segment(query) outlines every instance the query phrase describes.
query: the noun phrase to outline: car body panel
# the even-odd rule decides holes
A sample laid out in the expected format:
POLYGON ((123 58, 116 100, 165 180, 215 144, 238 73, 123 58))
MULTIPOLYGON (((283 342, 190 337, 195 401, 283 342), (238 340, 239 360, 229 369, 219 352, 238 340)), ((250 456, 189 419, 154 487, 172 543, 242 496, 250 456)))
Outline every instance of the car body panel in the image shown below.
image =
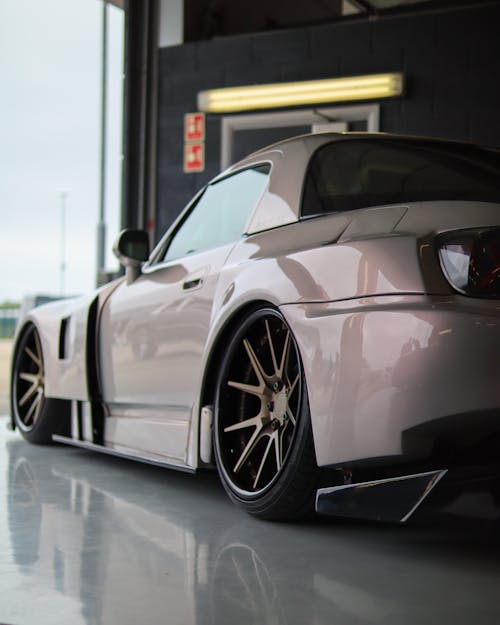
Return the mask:
POLYGON ((427 458, 433 437, 429 425, 449 427, 447 419, 456 416, 466 432, 474 416, 500 410, 500 394, 497 382, 500 323, 500 300, 476 300, 456 294, 442 273, 434 241, 438 233, 467 228, 500 225, 500 204, 468 201, 429 201, 370 207, 299 220, 303 180, 308 161, 317 148, 336 138, 329 133, 290 140, 253 154, 217 177, 215 181, 240 170, 260 163, 272 163, 270 182, 251 214, 244 237, 234 243, 165 263, 158 260, 186 213, 182 214, 162 239, 134 283, 118 281, 98 291, 96 361, 88 365, 88 332, 95 295, 40 307, 26 317, 39 328, 46 361, 46 396, 88 404, 84 414, 91 414, 92 390, 89 386, 88 366, 96 366, 106 417, 104 444, 165 458, 171 464, 195 469, 203 464, 199 456, 200 411, 204 403, 213 404, 213 381, 227 337, 226 332, 252 306, 263 303, 279 308, 296 338, 306 376, 317 462, 321 466, 343 466, 364 461, 400 461, 427 458), (62 319, 68 319, 64 359, 57 358, 62 319))
POLYGON ((100 352, 102 372, 102 393, 110 414, 110 427, 106 429, 106 442, 130 447, 137 445, 140 449, 157 453, 161 451, 181 461, 186 461, 191 409, 200 386, 201 370, 201 358, 209 329, 212 312, 212 302, 220 271, 229 252, 234 244, 230 244, 152 268, 131 284, 123 282, 103 308, 100 329, 100 352))
POLYGON ((454 298, 419 295, 393 295, 358 299, 347 302, 317 303, 283 306, 282 310, 300 345, 308 387, 318 465, 342 465, 365 459, 386 458, 424 458, 429 454, 432 441, 421 429, 412 440, 405 440, 405 432, 449 415, 470 415, 470 427, 479 414, 498 409, 500 398, 497 371, 500 325, 498 304, 478 306, 476 310, 457 304, 454 298))
MULTIPOLYGON (((87 331, 86 319, 91 302, 95 299, 95 294, 84 297, 43 305, 32 310, 26 317, 24 321, 34 323, 39 331, 45 362, 45 388, 47 396, 57 398, 86 400, 88 396, 85 355, 85 346, 87 331), (59 343, 61 328, 62 319, 69 319, 65 344, 66 358, 59 359, 59 343)), ((23 328, 20 323, 19 329, 23 328)))
POLYGON ((311 137, 303 138, 262 149, 229 168, 214 180, 218 180, 241 169, 265 162, 271 163, 273 170, 278 170, 277 175, 272 176, 268 189, 256 207, 247 227, 246 234, 252 234, 298 221, 299 215, 300 198, 302 193, 303 173, 312 152, 318 147, 326 142, 331 135, 318 135, 311 137), (280 169, 284 169, 284 175, 279 174, 280 169))
MULTIPOLYGON (((327 466, 361 459, 403 455, 401 432, 427 420, 471 409, 480 390, 489 402, 482 407, 490 410, 497 400, 495 384, 486 390, 480 381, 477 393, 450 394, 446 406, 433 394, 432 359, 428 354, 429 336, 449 329, 459 346, 476 340, 475 326, 490 328, 491 339, 479 343, 496 346, 487 359, 491 367, 496 356, 498 324, 483 313, 449 312, 458 300, 439 272, 441 311, 435 312, 436 303, 429 303, 418 260, 418 237, 426 231, 412 215, 427 210, 426 223, 432 222, 433 204, 401 207, 380 207, 316 219, 249 236, 233 246, 218 251, 220 273, 211 291, 212 306, 200 290, 191 295, 189 305, 192 320, 184 337, 177 319, 185 322, 181 280, 196 275, 175 263, 143 275, 131 288, 139 290, 152 283, 157 286, 157 297, 147 292, 148 326, 153 335, 151 340, 160 350, 167 349, 176 362, 171 366, 165 356, 136 359, 125 329, 117 319, 114 329, 107 318, 115 306, 129 323, 146 315, 128 309, 122 294, 128 289, 124 281, 112 287, 115 296, 102 306, 101 337, 101 359, 103 396, 109 408, 105 442, 163 454, 194 468, 198 463, 197 419, 201 374, 221 330, 236 312, 253 301, 266 301, 281 308, 298 342, 306 372, 318 464, 327 466), (411 345, 419 345, 427 386, 418 378, 414 386, 435 409, 416 415, 413 395, 395 386, 393 372, 400 367, 401 354, 411 345), (179 352, 189 353, 189 391, 179 385, 179 352), (178 286, 170 313, 165 309, 163 285, 170 282, 178 286), (121 394, 113 394, 113 353, 117 354, 121 394), (397 228, 384 234, 382 248, 375 224, 397 228), (359 370, 361 378, 338 383, 352 368, 359 370), (151 321, 160 309, 169 316, 159 324, 151 321), (130 382, 134 377, 142 393, 132 397, 130 382), (134 375, 127 379, 127 372, 134 363, 134 375), (370 353, 368 369, 360 367, 370 353), (332 373, 333 362, 338 369, 337 378, 332 373), (158 378, 153 374, 158 367, 162 374, 158 378), (409 235, 410 225, 418 231, 409 235)), ((52 397, 85 401, 89 399, 85 371, 85 323, 92 297, 41 306, 28 316, 40 329, 47 364, 47 392, 52 397), (56 358, 61 318, 69 318, 67 360, 56 358)), ((464 203, 460 207, 444 205, 453 229, 470 225, 472 213, 478 225, 496 224, 497 205, 464 203)), ((450 372, 443 384, 448 387, 468 372, 458 370, 454 359, 445 368, 450 372)), ((500 304, 485 302, 492 315, 499 315, 500 304)), ((450 337, 445 334, 438 345, 449 345, 450 337)), ((428 449, 423 441, 422 454, 428 449)))

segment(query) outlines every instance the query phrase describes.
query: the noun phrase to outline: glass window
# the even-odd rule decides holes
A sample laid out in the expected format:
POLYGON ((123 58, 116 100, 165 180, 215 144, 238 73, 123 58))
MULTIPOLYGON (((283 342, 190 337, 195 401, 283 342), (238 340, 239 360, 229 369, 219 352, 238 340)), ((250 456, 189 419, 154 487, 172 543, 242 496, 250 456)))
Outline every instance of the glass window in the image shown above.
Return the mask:
POLYGON ((244 170, 208 186, 206 190, 200 198, 174 235, 163 260, 172 260, 192 253, 199 252, 220 246, 237 240, 242 235, 251 212, 256 205, 267 183, 270 168, 269 164, 244 170))
POLYGON ((493 202, 500 202, 500 151, 467 145, 420 140, 379 138, 375 140, 354 140, 333 142, 319 149, 312 158, 305 183, 302 206, 302 215, 308 216, 380 205, 430 200, 471 200, 493 202))

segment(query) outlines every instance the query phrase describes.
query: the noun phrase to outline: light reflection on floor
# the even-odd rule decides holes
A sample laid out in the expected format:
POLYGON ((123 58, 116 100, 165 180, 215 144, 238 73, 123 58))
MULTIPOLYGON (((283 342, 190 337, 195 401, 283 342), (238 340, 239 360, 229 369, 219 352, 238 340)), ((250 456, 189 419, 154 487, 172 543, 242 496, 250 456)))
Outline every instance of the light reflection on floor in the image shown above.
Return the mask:
POLYGON ((37 624, 135 625, 167 623, 173 625, 293 625, 410 624, 497 625, 500 618, 500 542, 497 522, 458 523, 442 518, 403 527, 330 520, 322 520, 307 524, 273 524, 252 520, 230 504, 214 474, 193 476, 98 455, 67 447, 33 447, 5 429, 6 419, 0 418, 0 622, 12 625, 37 624))

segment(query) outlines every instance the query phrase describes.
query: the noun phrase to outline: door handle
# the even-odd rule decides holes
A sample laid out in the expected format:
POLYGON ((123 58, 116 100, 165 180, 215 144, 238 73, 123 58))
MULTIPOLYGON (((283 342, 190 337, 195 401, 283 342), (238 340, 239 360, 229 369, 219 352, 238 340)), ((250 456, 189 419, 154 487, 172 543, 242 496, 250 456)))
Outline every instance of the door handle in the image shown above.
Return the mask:
POLYGON ((189 290, 201 287, 203 283, 203 279, 201 278, 197 278, 183 283, 183 290, 189 290))

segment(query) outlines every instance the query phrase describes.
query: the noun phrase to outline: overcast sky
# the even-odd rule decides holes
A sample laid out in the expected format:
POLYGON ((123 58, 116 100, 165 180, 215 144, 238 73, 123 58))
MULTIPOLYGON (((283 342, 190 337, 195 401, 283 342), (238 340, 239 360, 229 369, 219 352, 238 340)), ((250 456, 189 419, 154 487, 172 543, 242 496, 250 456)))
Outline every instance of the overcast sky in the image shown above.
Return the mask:
MULTIPOLYGON (((59 294, 61 279, 61 194, 66 192, 66 269, 63 285, 66 294, 87 292, 94 287, 96 267, 96 227, 99 212, 100 76, 102 4, 99 0, 0 0, 0 300, 21 300, 24 294, 42 293, 59 294)), ((123 12, 111 5, 108 9, 108 77, 108 184, 106 202, 108 268, 115 268, 117 264, 109 251, 118 229, 119 218, 121 150, 121 83, 123 67, 123 12)))

